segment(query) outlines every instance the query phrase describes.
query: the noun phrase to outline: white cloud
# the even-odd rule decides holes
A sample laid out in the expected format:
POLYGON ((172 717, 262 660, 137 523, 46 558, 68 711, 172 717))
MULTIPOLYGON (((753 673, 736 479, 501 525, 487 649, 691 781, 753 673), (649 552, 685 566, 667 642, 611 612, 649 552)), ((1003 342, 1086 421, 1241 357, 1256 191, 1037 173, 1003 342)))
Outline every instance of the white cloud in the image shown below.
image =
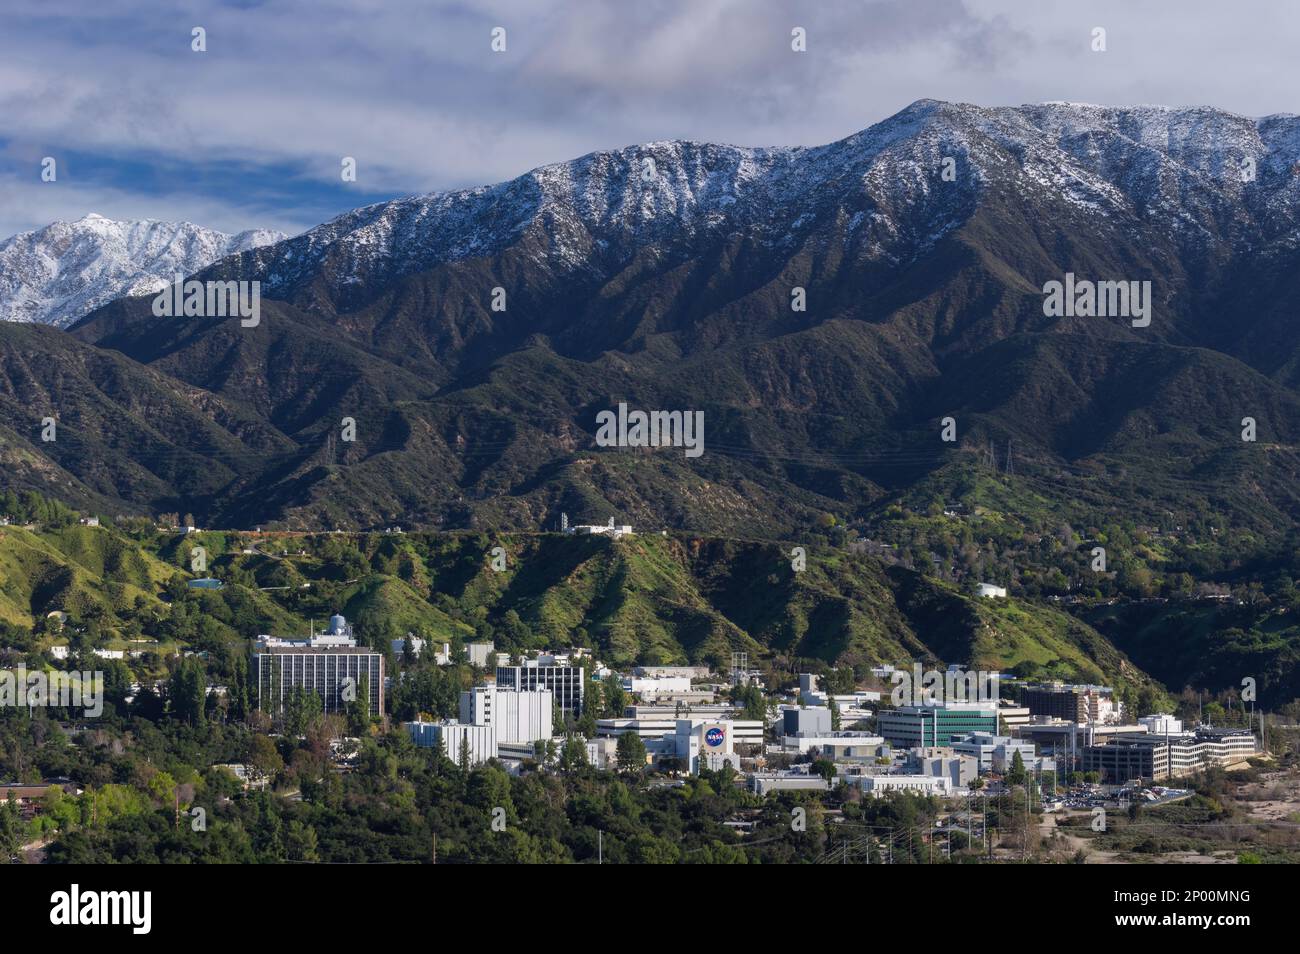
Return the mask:
MULTIPOLYGON (((1103 0, 1085 5, 1063 0, 885 0, 807 5, 778 0, 597 0, 552 5, 526 0, 489 0, 478 5, 408 0, 287 0, 266 5, 193 3, 167 13, 145 0, 84 0, 54 8, 43 2, 11 2, 0 44, 0 108, 9 155, 29 161, 55 147, 203 165, 217 162, 296 170, 323 183, 337 183, 340 156, 357 157, 362 187, 372 192, 412 192, 498 181, 544 163, 639 141, 679 137, 759 145, 817 144, 848 135, 923 97, 1001 104, 1063 99, 1110 103, 1206 103, 1254 115, 1296 108, 1290 64, 1300 35, 1300 12, 1258 0, 1133 4, 1127 0, 1103 0), (1110 49, 1103 55, 1088 50, 1089 31, 1106 26, 1110 49), (491 53, 488 31, 499 24, 508 30, 508 52, 491 53), (190 52, 190 28, 207 28, 208 53, 190 52), (808 30, 808 53, 790 51, 790 28, 808 30)), ((83 197, 106 216, 111 202, 137 217, 175 202, 170 219, 209 212, 216 228, 256 211, 269 217, 257 223, 283 228, 302 214, 230 197, 150 196, 143 184, 138 194, 24 190, 2 210, 3 223, 45 224, 83 197)), ((275 181, 254 173, 256 194, 273 193, 275 181)))

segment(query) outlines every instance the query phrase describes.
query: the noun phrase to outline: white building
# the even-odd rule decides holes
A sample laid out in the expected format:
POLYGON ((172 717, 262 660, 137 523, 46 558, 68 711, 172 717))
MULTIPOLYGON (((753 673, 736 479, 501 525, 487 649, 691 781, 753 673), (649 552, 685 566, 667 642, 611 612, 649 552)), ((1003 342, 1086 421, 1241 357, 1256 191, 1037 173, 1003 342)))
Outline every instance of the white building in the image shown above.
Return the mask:
MULTIPOLYGON (((123 660, 127 653, 123 650, 92 649, 93 655, 101 659, 116 660, 123 660)), ((70 651, 69 646, 64 644, 50 646, 50 655, 57 660, 68 660, 70 651)))
POLYGON ((986 598, 1003 598, 1007 597, 1007 589, 993 584, 980 582, 976 588, 977 597, 986 598))
POLYGON ((1021 726, 1029 724, 1032 718, 1030 711, 1027 707, 1018 705, 1007 699, 998 699, 998 710, 999 727, 1002 732, 1013 733, 1021 726))
POLYGON ((973 756, 959 754, 952 747, 936 747, 932 748, 914 750, 908 754, 904 768, 908 774, 947 778, 955 790, 964 788, 979 775, 979 761, 973 756))
POLYGON ((678 677, 706 679, 710 674, 710 669, 706 666, 639 666, 634 668, 633 672, 635 676, 650 678, 678 677))
POLYGON ((494 644, 489 641, 486 642, 472 642, 464 644, 469 664, 481 668, 487 668, 492 664, 494 653, 494 644))
POLYGON ((418 658, 423 650, 425 645, 425 640, 419 637, 408 635, 408 637, 395 639, 391 640, 391 645, 393 654, 400 659, 404 655, 407 642, 410 641, 412 656, 418 658))
POLYGON ((803 790, 824 791, 829 790, 829 782, 822 776, 808 773, 790 772, 781 772, 777 773, 756 773, 748 777, 749 788, 755 794, 761 796, 773 791, 803 790))
POLYGON ((728 726, 729 745, 744 745, 763 746, 765 724, 759 720, 741 720, 700 717, 700 713, 692 711, 688 720, 676 717, 597 719, 597 737, 616 738, 626 732, 634 732, 648 743, 660 740, 675 735, 681 722, 718 724, 728 726))
POLYGON ((477 765, 497 757, 497 744, 495 727, 491 725, 470 725, 446 722, 409 722, 404 724, 414 743, 421 747, 441 747, 450 760, 460 764, 462 748, 468 747, 468 760, 470 765, 477 765))
POLYGON ((886 746, 885 738, 868 732, 843 731, 783 736, 782 746, 785 750, 805 754, 823 755, 832 759, 855 760, 873 760, 881 756, 886 746))
POLYGON ((515 743, 547 740, 552 739, 554 696, 550 690, 521 691, 486 685, 461 693, 459 711, 460 723, 480 726, 495 726, 497 743, 515 743))
POLYGON ((578 525, 566 528, 563 532, 573 535, 608 535, 616 538, 633 534, 633 529, 631 525, 616 525, 612 516, 607 525, 578 525))
POLYGON ((628 691, 640 695, 644 698, 650 698, 673 693, 690 692, 692 687, 690 677, 633 677, 622 679, 623 688, 628 691))
MULTIPOLYGON (((585 740, 585 748, 588 764, 597 769, 608 769, 617 764, 617 737, 611 737, 585 740)), ((557 739, 557 745, 562 747, 563 741, 557 739)))
POLYGON ((876 797, 890 791, 908 791, 923 795, 944 797, 959 793, 949 778, 929 775, 864 775, 844 777, 845 782, 858 785, 865 795, 876 797))
POLYGON ((740 758, 734 753, 732 727, 733 723, 722 721, 692 720, 685 719, 677 721, 673 738, 675 755, 690 774, 698 774, 702 767, 716 772, 729 763, 735 771, 740 769, 740 758))
POLYGON ((1159 736, 1179 736, 1183 734, 1183 724, 1181 720, 1166 714, 1151 714, 1138 719, 1138 724, 1145 726, 1149 734, 1159 736))
POLYGON ((1052 770, 1052 766, 1045 765, 1036 754, 1034 742, 982 732, 976 732, 952 743, 951 747, 954 753, 969 756, 974 759, 981 774, 991 772, 1005 773, 1013 766, 1016 752, 1020 754, 1024 766, 1027 771, 1052 770))
MULTIPOLYGON (((490 642, 473 642, 464 644, 467 663, 480 668, 488 668, 496 663, 497 655, 494 651, 494 645, 490 642)), ((435 652, 434 661, 437 666, 446 666, 451 664, 453 654, 450 642, 443 642, 435 645, 435 652)), ((505 665, 509 662, 508 656, 505 657, 505 665)))

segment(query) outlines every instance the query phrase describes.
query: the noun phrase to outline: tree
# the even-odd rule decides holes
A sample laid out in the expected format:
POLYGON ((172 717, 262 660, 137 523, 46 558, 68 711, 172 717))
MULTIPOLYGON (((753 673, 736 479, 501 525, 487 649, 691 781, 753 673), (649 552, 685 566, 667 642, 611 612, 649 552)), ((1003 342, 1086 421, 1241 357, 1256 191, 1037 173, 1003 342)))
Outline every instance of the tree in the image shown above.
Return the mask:
POLYGON ((621 680, 616 676, 612 675, 601 682, 604 705, 604 716, 608 718, 618 718, 622 717, 626 702, 625 695, 621 680))
POLYGON ((322 716, 322 700, 316 692, 301 686, 295 686, 290 689, 284 702, 284 732, 292 736, 304 736, 316 726, 322 716))
POLYGON ((23 835, 23 823, 15 800, 11 791, 10 796, 6 802, 0 805, 0 863, 7 863, 14 859, 24 840, 23 835))
POLYGON ((284 763, 273 741, 267 736, 258 733, 251 735, 248 759, 248 763, 255 778, 260 781, 274 776, 284 770, 284 763))
POLYGON ((567 775, 571 775, 588 765, 586 747, 580 736, 570 735, 566 738, 560 753, 560 769, 567 775))
POLYGON ((364 673, 357 681, 354 700, 345 705, 349 731, 354 735, 363 736, 368 734, 371 717, 369 678, 364 673))
POLYGON ((288 860, 304 862, 319 862, 317 835, 315 829, 295 819, 289 823, 285 838, 288 860))
POLYGON ((1006 774, 1005 780, 1008 785, 1019 785, 1025 783, 1027 776, 1023 759, 1019 750, 1016 750, 1013 754, 1013 759, 1010 768, 1006 774))
POLYGON ((841 714, 837 703, 834 697, 828 694, 828 705, 830 712, 832 731, 838 732, 841 728, 841 714))
POLYGON ((626 772, 640 771, 645 768, 647 751, 643 741, 637 733, 630 731, 625 731, 618 738, 616 752, 617 763, 620 770, 626 772))
POLYGON ((201 726, 205 719, 206 691, 206 675, 203 663, 196 657, 185 657, 173 674, 169 688, 172 716, 193 726, 201 726))

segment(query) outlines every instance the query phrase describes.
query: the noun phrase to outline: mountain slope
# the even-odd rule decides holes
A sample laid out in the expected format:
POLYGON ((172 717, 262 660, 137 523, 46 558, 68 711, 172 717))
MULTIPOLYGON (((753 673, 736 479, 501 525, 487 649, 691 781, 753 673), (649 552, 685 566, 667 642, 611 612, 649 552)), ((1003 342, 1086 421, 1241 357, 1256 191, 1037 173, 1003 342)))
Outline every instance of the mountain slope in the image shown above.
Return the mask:
POLYGON ((651 535, 614 541, 604 537, 551 534, 253 535, 202 533, 192 536, 72 526, 37 531, 0 526, 0 619, 24 628, 43 625, 47 612, 68 612, 70 632, 95 619, 94 639, 114 641, 144 628, 146 636, 184 639, 210 648, 250 630, 288 635, 342 608, 364 641, 387 650, 390 639, 412 631, 440 642, 490 638, 505 652, 586 644, 612 665, 706 662, 725 669, 735 649, 793 670, 804 660, 865 668, 880 663, 1031 665, 1047 672, 1080 678, 1104 678, 1135 689, 1152 681, 1093 630, 1050 609, 1016 602, 994 609, 961 592, 907 571, 821 547, 808 548, 806 570, 793 572, 786 547, 766 542, 651 535), (193 544, 207 548, 210 573, 228 584, 222 590, 187 590, 172 583, 193 544), (506 571, 492 570, 492 549, 499 546, 507 552, 506 571))
POLYGON ((18 234, 0 242, 0 320, 67 326, 93 309, 120 297, 153 293, 175 280, 177 274, 189 275, 223 257, 283 240, 284 234, 267 230, 251 230, 231 235, 189 224, 149 220, 114 221, 92 213, 74 222, 56 222, 44 228, 18 234))
MULTIPOLYGON (((620 513, 636 524, 724 533, 785 535, 828 514, 853 521, 955 461, 973 462, 990 441, 1015 444, 1018 474, 1062 507, 1093 491, 1095 474, 1122 469, 1152 486, 1191 481, 1237 520, 1291 524, 1300 516, 1293 488, 1300 434, 1292 261, 1300 228, 1300 120, 1283 116, 1252 120, 1210 109, 1108 108, 1062 104, 996 109, 922 101, 872 128, 820 148, 752 149, 687 142, 648 143, 542 168, 498 186, 405 199, 357 210, 292 239, 220 259, 199 277, 262 281, 264 319, 255 329, 214 318, 154 318, 145 299, 119 299, 70 328, 75 337, 250 410, 293 445, 187 509, 222 525, 530 527, 620 513), (705 455, 594 447, 595 414, 620 402, 646 409, 702 409, 706 419, 705 455), (1152 324, 1138 329, 1125 318, 1047 318, 1041 287, 1069 271, 1084 279, 1152 282, 1152 324), (958 419, 957 446, 938 440, 940 418, 958 419), (1257 419, 1259 444, 1239 441, 1242 418, 1257 419), (357 422, 356 441, 341 440, 344 419, 357 422), (800 288, 807 308, 791 308, 800 288)), ((122 488, 126 508, 156 507, 161 494, 122 488)), ((1115 490, 1135 510, 1159 505, 1151 497, 1115 490)))

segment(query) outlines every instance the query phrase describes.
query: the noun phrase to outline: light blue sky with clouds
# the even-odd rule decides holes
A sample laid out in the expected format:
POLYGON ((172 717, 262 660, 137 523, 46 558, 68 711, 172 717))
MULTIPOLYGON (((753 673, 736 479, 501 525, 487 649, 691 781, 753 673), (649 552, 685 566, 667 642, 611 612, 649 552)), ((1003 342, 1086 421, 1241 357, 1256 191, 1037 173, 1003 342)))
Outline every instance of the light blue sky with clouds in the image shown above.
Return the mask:
POLYGON ((229 231, 259 226, 297 232, 353 207, 398 195, 483 184, 594 150, 658 139, 685 138, 755 145, 817 144, 846 136, 924 97, 997 105, 1059 100, 1105 103, 1207 104, 1250 115, 1300 111, 1295 52, 1300 46, 1300 6, 1284 0, 838 0, 486 0, 480 3, 433 0, 244 0, 224 3, 145 0, 2 0, 0 18, 0 237, 93 211, 110 217, 185 220, 229 231), (40 182, 43 156, 59 160, 57 183, 40 182), (358 182, 340 181, 342 156, 357 159, 358 182), (791 51, 790 30, 806 28, 808 52, 791 51), (1091 30, 1107 28, 1107 52, 1090 51, 1091 30), (191 29, 207 30, 207 53, 191 51, 191 29), (491 51, 491 29, 506 28, 507 51, 491 51))

